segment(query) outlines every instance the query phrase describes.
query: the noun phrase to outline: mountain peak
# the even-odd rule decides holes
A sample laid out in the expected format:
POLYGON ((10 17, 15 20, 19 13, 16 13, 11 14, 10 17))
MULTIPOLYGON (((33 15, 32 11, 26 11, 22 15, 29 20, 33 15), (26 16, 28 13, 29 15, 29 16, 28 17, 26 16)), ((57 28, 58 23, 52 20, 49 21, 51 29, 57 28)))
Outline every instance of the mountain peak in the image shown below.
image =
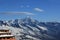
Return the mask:
POLYGON ((31 19, 29 20, 33 19, 29 16, 28 16, 24 19, 31 19))

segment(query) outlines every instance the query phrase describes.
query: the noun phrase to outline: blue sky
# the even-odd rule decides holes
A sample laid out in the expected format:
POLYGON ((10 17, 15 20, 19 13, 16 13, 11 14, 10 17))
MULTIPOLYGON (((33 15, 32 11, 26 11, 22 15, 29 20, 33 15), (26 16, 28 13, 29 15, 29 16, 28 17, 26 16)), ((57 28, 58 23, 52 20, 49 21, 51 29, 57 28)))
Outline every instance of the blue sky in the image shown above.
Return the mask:
POLYGON ((60 0, 0 0, 0 20, 5 20, 18 19, 25 18, 23 17, 29 16, 37 20, 42 21, 55 21, 60 22, 60 0))

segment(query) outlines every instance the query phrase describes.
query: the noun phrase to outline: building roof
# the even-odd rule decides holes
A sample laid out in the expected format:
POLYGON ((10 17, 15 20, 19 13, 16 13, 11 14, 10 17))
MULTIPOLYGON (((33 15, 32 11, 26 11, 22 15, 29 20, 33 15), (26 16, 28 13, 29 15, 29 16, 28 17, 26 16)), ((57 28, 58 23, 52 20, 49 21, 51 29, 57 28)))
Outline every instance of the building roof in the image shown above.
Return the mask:
POLYGON ((3 33, 11 33, 9 32, 0 32, 0 34, 3 33))
POLYGON ((1 30, 9 30, 7 29, 0 29, 1 30))
POLYGON ((14 35, 0 35, 0 37, 14 37, 14 35))

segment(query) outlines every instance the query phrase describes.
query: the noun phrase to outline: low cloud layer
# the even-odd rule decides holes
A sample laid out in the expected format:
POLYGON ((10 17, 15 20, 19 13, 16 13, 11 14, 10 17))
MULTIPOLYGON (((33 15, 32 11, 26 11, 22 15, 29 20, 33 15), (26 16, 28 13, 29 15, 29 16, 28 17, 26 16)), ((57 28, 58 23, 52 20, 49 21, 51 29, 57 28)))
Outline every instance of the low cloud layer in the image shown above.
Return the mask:
POLYGON ((29 12, 1 12, 0 14, 10 14, 8 15, 12 14, 16 15, 14 14, 22 15, 20 14, 25 15, 35 15, 33 13, 29 12))

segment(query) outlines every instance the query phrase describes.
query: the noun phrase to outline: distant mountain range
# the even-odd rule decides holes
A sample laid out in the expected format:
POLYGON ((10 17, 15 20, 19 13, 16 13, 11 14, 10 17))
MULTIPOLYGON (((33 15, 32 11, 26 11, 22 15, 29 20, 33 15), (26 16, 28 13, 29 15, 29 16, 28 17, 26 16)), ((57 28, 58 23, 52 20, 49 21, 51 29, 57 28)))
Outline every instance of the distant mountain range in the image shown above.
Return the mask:
POLYGON ((15 35, 17 40, 60 40, 60 23, 58 22, 40 22, 36 20, 29 17, 28 17, 24 19, 17 19, 13 20, 5 21, 0 20, 0 29, 7 29, 11 30, 12 34, 14 34, 15 35))

